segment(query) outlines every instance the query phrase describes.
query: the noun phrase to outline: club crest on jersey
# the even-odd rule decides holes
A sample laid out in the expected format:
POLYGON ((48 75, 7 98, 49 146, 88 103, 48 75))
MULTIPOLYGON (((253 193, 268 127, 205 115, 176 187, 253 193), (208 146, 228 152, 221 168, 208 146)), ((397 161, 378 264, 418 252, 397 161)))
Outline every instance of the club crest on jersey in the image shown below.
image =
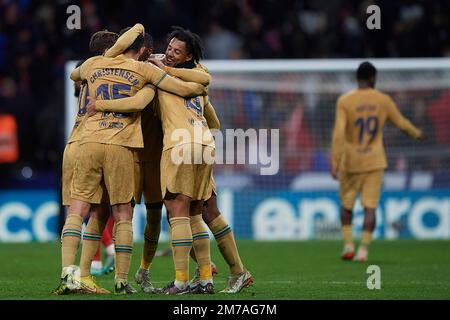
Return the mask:
POLYGON ((185 104, 186 108, 195 110, 199 116, 200 115, 202 114, 202 109, 200 99, 199 97, 195 97, 193 98, 189 98, 185 99, 185 104))

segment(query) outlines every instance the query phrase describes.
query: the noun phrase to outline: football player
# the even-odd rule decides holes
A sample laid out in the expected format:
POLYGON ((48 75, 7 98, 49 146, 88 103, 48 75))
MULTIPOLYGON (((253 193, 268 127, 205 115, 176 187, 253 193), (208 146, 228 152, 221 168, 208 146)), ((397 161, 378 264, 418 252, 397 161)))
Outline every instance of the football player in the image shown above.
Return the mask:
POLYGON ((383 143, 382 129, 386 122, 390 122, 412 138, 420 140, 424 138, 422 131, 417 128, 400 113, 390 96, 375 89, 376 76, 377 70, 370 62, 362 62, 355 73, 359 88, 350 91, 340 96, 337 102, 335 123, 332 137, 331 158, 331 174, 334 179, 339 179, 339 193, 341 204, 341 220, 344 245, 342 259, 364 262, 368 257, 368 249, 376 223, 376 212, 381 190, 384 171, 387 166, 387 161, 383 143), (352 211, 357 194, 361 194, 361 201, 365 212, 361 241, 356 257, 352 234, 352 211))

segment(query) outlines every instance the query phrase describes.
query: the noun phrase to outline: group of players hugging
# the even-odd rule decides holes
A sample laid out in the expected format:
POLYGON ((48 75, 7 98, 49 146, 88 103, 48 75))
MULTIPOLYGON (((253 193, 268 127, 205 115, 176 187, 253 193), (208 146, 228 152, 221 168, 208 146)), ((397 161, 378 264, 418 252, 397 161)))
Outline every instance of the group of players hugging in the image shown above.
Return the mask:
POLYGON ((214 294, 213 275, 217 270, 211 261, 208 228, 215 237, 218 247, 231 271, 223 293, 238 293, 253 282, 252 276, 241 261, 232 230, 218 209, 212 168, 215 152, 215 144, 211 130, 220 128, 220 122, 208 97, 208 86, 212 78, 200 61, 204 57, 200 36, 181 27, 174 27, 168 37, 168 44, 165 54, 153 55, 152 39, 141 24, 122 30, 120 35, 104 30, 92 35, 89 46, 93 56, 75 68, 69 77, 74 81, 81 81, 78 104, 79 109, 74 127, 64 152, 63 163, 63 204, 69 208, 61 235, 62 269, 60 285, 52 292, 56 295, 74 293, 107 294, 111 292, 100 286, 91 274, 91 263, 97 251, 106 225, 111 225, 115 251, 114 270, 114 294, 136 294, 128 279, 133 249, 133 210, 135 203, 140 203, 143 194, 146 208, 146 224, 144 234, 144 244, 140 266, 135 275, 135 280, 144 292, 159 294, 214 294), (161 289, 152 285, 149 272, 158 244, 163 204, 167 210, 171 247, 176 279, 161 289), (80 242, 82 246, 79 268, 80 276, 76 281, 72 274, 80 242), (194 278, 189 281, 189 261, 191 255, 197 265, 194 278), (89 218, 83 233, 82 225, 89 218))

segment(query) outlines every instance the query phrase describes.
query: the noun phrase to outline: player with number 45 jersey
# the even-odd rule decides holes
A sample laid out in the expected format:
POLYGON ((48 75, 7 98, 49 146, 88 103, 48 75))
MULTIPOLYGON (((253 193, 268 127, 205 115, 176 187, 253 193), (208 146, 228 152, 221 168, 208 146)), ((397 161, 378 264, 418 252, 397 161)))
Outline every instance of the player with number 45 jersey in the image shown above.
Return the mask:
POLYGON ((384 171, 387 166, 387 161, 384 148, 382 131, 384 124, 388 121, 414 139, 423 139, 423 133, 418 129, 400 113, 390 96, 375 89, 376 69, 370 62, 362 62, 358 68, 356 76, 359 87, 342 95, 337 102, 335 124, 332 138, 331 159, 331 173, 334 179, 339 179, 339 192, 341 203, 341 217, 342 231, 345 244, 341 259, 347 260, 366 261, 368 253, 367 248, 371 241, 373 231, 375 227, 375 213, 379 200, 384 171), (360 247, 355 257, 352 235, 352 211, 356 198, 360 192, 365 214, 360 247))

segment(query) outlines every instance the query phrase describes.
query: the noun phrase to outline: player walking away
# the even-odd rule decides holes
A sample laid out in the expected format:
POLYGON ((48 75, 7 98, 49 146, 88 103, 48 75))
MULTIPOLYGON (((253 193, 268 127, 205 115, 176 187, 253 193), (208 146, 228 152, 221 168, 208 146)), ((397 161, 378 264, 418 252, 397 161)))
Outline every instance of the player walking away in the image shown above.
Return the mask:
MULTIPOLYGON (((251 274, 244 267, 237 248, 233 232, 221 213, 217 206, 216 187, 213 176, 211 173, 211 182, 213 190, 210 199, 205 202, 201 216, 215 237, 219 249, 230 269, 230 275, 225 289, 220 292, 224 293, 237 293, 252 283, 253 281, 251 274)), ((180 67, 191 68, 207 72, 207 69, 198 62, 203 58, 203 54, 200 37, 196 34, 184 29, 180 27, 173 27, 173 31, 168 36, 169 43, 162 61, 166 66, 180 68, 180 67)), ((204 108, 204 115, 210 129, 220 129, 220 122, 216 114, 211 102, 208 98, 204 108)), ((190 282, 191 290, 195 290, 200 281, 200 273, 197 265, 195 278, 190 282)), ((191 227, 199 224, 200 216, 191 216, 191 227)), ((168 72, 175 76, 176 69, 171 68, 168 72)), ((196 260, 197 251, 193 250, 191 256, 196 260)), ((152 59, 153 63, 158 63, 156 59, 152 59)))
MULTIPOLYGON (((109 195, 113 216, 116 222, 113 233, 115 241, 116 259, 115 293, 120 294, 134 293, 135 291, 128 283, 128 272, 130 267, 133 239, 131 203, 134 197, 134 171, 133 148, 142 148, 143 144, 139 112, 129 114, 119 113, 97 113, 93 116, 85 118, 85 125, 71 188, 72 201, 63 231, 62 242, 62 255, 65 260, 73 263, 80 239, 82 220, 88 213, 96 191, 103 179, 109 195)), ((104 100, 115 99, 133 95, 149 82, 166 90, 185 96, 196 96, 204 94, 204 86, 194 83, 186 83, 171 77, 161 70, 148 64, 136 61, 145 49, 143 46, 144 38, 141 33, 124 54, 115 58, 95 57, 89 59, 71 73, 71 77, 73 81, 88 79, 88 89, 97 97, 104 100)), ((154 96, 154 88, 146 86, 147 105, 154 96)), ((67 265, 63 264, 62 285, 64 280, 64 273, 67 265)))
POLYGON ((375 214, 380 195, 384 171, 387 166, 387 161, 383 145, 382 130, 387 120, 411 137, 420 140, 424 138, 423 133, 402 116, 390 96, 375 89, 376 71, 375 67, 369 62, 364 62, 359 65, 356 74, 358 88, 350 91, 340 97, 337 102, 335 124, 332 138, 331 159, 331 174, 335 180, 339 178, 341 207, 341 220, 344 245, 342 259, 363 262, 368 259, 368 249, 376 223, 376 218, 375 214), (360 246, 356 256, 352 236, 352 211, 356 197, 360 193, 365 215, 360 246))
MULTIPOLYGON (((75 123, 65 148, 63 157, 62 176, 62 201, 68 212, 71 199, 70 188, 72 181, 76 158, 79 154, 80 142, 83 128, 82 123, 86 113, 87 95, 87 85, 86 81, 78 81, 74 83, 75 87, 75 94, 78 98, 78 111, 76 116, 75 123)), ((99 237, 103 234, 104 239, 112 238, 112 233, 111 228, 104 228, 110 212, 107 194, 104 188, 104 183, 96 193, 95 198, 102 200, 100 205, 92 205, 90 216, 86 229, 87 233, 83 240, 83 251, 88 251, 92 247, 99 247, 99 237), (98 236, 89 237, 88 234, 94 227, 95 225, 99 232, 98 236)), ((117 41, 118 34, 104 30, 93 34, 90 40, 89 47, 90 51, 95 55, 101 55, 117 41)), ((89 267, 90 261, 85 259, 83 260, 81 273, 89 273, 89 267)), ((69 291, 65 283, 52 293, 59 294, 68 293, 69 291)), ((114 250, 112 247, 112 256, 108 254, 107 262, 111 260, 114 265, 114 250)), ((71 265, 74 261, 67 262, 63 256, 62 265, 71 265)), ((77 66, 81 65, 81 61, 77 66)))

